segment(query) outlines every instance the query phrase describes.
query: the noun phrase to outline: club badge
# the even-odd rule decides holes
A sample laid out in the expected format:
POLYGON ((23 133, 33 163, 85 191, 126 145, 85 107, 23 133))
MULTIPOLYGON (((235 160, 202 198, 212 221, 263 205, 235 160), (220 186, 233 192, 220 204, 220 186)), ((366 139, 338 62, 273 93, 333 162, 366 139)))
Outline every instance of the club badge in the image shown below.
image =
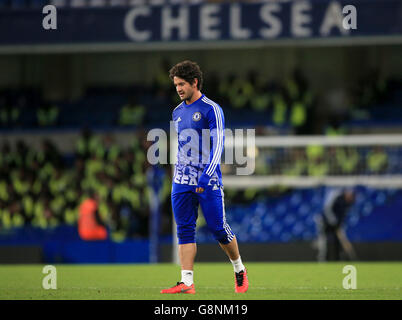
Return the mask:
POLYGON ((199 112, 195 112, 192 117, 193 120, 195 121, 199 121, 201 118, 201 113, 199 112))

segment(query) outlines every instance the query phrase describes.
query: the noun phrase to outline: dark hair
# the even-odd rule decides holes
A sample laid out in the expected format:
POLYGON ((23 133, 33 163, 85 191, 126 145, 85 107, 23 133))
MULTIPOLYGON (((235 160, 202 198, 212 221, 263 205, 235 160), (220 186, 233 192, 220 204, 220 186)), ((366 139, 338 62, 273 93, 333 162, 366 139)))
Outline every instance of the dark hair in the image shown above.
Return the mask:
POLYGON ((197 86, 198 90, 201 90, 203 82, 203 79, 202 72, 199 66, 196 62, 186 60, 176 64, 176 65, 171 68, 169 72, 169 76, 172 80, 176 76, 183 79, 189 83, 193 85, 195 79, 199 80, 197 86))

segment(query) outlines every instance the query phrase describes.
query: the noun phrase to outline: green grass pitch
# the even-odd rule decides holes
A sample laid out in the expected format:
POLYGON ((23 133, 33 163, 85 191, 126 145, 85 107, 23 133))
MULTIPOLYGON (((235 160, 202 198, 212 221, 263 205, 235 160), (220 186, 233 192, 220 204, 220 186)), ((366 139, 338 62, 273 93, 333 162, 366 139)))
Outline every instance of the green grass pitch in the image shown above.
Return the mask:
POLYGON ((242 299, 263 300, 340 299, 344 300, 371 299, 402 299, 402 263, 398 262, 379 263, 375 262, 305 263, 292 263, 247 263, 250 285, 249 291, 245 294, 235 294, 233 270, 230 263, 195 263, 195 283, 197 293, 193 295, 178 294, 174 295, 161 295, 159 291, 176 283, 179 279, 180 271, 178 266, 173 264, 130 264, 112 265, 108 264, 90 265, 55 265, 57 272, 57 290, 44 290, 41 283, 46 274, 42 273, 44 265, 0 265, 0 300, 33 300, 96 300, 100 299, 137 300, 233 300, 242 299), (342 283, 347 274, 343 274, 343 267, 350 264, 356 267, 357 290, 344 290, 342 283))

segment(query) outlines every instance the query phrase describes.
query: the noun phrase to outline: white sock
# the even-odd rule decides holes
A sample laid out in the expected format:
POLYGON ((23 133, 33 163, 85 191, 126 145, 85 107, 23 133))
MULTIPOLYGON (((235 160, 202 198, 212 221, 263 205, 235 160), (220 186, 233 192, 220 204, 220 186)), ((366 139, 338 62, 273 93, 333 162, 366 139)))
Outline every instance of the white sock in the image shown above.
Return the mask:
POLYGON ((239 258, 236 260, 230 260, 233 266, 235 274, 236 273, 238 273, 244 270, 245 270, 245 268, 243 264, 240 255, 239 258))
POLYGON ((181 283, 182 281, 185 285, 190 286, 193 284, 193 270, 182 270, 181 273, 181 283))

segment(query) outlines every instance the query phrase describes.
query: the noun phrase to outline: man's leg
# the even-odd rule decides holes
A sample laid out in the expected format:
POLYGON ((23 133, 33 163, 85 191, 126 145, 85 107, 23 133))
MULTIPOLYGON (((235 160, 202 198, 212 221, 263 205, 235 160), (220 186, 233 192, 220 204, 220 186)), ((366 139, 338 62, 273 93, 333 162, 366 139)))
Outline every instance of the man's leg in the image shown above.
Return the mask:
POLYGON ((241 256, 240 255, 236 237, 234 236, 232 241, 226 244, 224 244, 219 242, 219 244, 229 258, 233 266, 235 274, 236 273, 245 272, 245 267, 242 262, 241 256))
POLYGON ((182 270, 193 270, 193 267, 197 249, 196 243, 187 243, 185 244, 180 244, 178 250, 181 267, 182 270))
POLYGON ((219 243, 220 247, 222 248, 229 258, 229 259, 233 261, 239 259, 240 256, 239 251, 237 240, 235 236, 234 236, 233 240, 227 244, 225 244, 219 243))
POLYGON ((327 227, 325 232, 326 244, 327 249, 326 256, 326 260, 329 261, 334 261, 335 259, 336 254, 335 253, 336 248, 335 247, 335 237, 336 237, 332 229, 332 228, 327 227))
MULTIPOLYGON (((209 194, 208 197, 204 198, 204 201, 200 200, 201 206, 207 223, 215 238, 218 242, 220 246, 232 262, 240 260, 240 266, 244 267, 241 263, 240 255, 237 240, 230 227, 226 221, 224 203, 224 194, 222 189, 219 189, 219 191, 213 191, 209 190, 209 194)), ((235 266, 235 272, 241 272, 235 266)))
POLYGON ((327 259, 327 242, 324 223, 323 219, 321 215, 317 216, 315 216, 316 227, 318 231, 318 236, 316 241, 317 247, 318 252, 317 257, 318 262, 325 262, 327 259))
POLYGON ((235 274, 235 292, 246 292, 248 288, 248 284, 247 271, 242 263, 236 238, 230 227, 226 221, 224 203, 224 196, 223 189, 213 190, 211 188, 207 188, 204 192, 199 195, 199 201, 207 224, 214 237, 219 243, 219 244, 229 258, 233 266, 235 274))
POLYGON ((195 234, 196 222, 198 214, 198 201, 195 195, 191 192, 184 192, 180 193, 172 193, 172 206, 177 228, 177 235, 179 243, 178 253, 181 266, 181 280, 176 286, 161 291, 161 293, 195 293, 193 281, 193 268, 195 256, 197 250, 195 240, 195 234))
POLYGON ((180 282, 184 283, 187 287, 193 285, 194 281, 193 277, 194 273, 194 262, 197 250, 197 248, 196 243, 188 243, 184 244, 180 244, 178 250, 179 258, 181 266, 181 278, 180 282))

